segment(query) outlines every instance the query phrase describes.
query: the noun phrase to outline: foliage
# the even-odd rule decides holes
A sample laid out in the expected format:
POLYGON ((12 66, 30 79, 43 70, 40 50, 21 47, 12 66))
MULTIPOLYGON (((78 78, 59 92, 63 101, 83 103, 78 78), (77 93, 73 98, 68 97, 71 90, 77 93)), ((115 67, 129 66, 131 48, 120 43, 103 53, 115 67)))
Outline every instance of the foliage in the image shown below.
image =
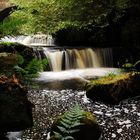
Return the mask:
POLYGON ((45 58, 41 60, 42 65, 42 69, 43 71, 48 64, 48 60, 49 59, 45 58))
POLYGON ((126 63, 121 66, 124 68, 132 68, 133 66, 133 64, 131 63, 126 63))
POLYGON ((17 54, 5 53, 0 53, 0 63, 1 61, 0 65, 1 69, 0 70, 0 75, 4 74, 8 76, 9 77, 10 77, 14 74, 16 73, 17 76, 22 80, 28 79, 29 80, 38 76, 38 72, 42 71, 46 66, 48 64, 48 60, 47 59, 39 60, 35 59, 37 58, 32 59, 28 64, 23 67, 24 59, 21 55, 17 54))
POLYGON ((94 85, 98 85, 102 84, 103 85, 108 84, 115 83, 120 80, 124 80, 128 79, 129 75, 128 73, 121 73, 123 74, 114 75, 114 74, 110 76, 111 75, 103 77, 99 79, 93 80, 90 82, 94 85))
POLYGON ((117 76, 117 74, 113 72, 108 73, 105 77, 108 77, 115 78, 113 77, 117 76))
POLYGON ((30 78, 28 79, 33 78, 34 78, 38 76, 38 72, 42 71, 47 64, 48 64, 48 60, 47 59, 39 60, 38 60, 35 58, 33 59, 29 62, 25 68, 21 68, 20 66, 16 65, 14 68, 17 74, 24 79, 30 78))
POLYGON ((135 62, 133 66, 135 67, 140 64, 140 60, 136 61, 138 62, 135 62))
POLYGON ((3 35, 7 35, 8 33, 8 35, 13 34, 18 34, 18 31, 21 25, 21 24, 25 24, 22 22, 22 17, 19 16, 19 17, 14 16, 15 12, 12 17, 11 15, 11 17, 4 20, 4 22, 0 22, 0 31, 1 31, 3 35))
POLYGON ((128 62, 122 65, 122 68, 136 68, 136 70, 139 64, 140 64, 140 60, 139 60, 134 63, 128 63, 128 62))
POLYGON ((13 46, 17 44, 13 42, 12 42, 0 42, 0 45, 3 46, 13 46))
POLYGON ((41 31, 45 33, 54 33, 61 29, 71 27, 84 28, 89 30, 93 30, 96 28, 100 28, 102 29, 106 27, 112 22, 116 22, 123 17, 127 9, 127 8, 132 7, 139 3, 139 1, 137 0, 104 0, 62 0, 29 0, 10 0, 10 2, 18 6, 18 10, 12 13, 10 17, 0 24, 0 28, 3 34, 28 34, 35 33, 39 31, 41 31))
POLYGON ((24 63, 24 60, 23 56, 19 55, 18 56, 18 64, 21 65, 24 63))
POLYGON ((34 58, 33 60, 29 62, 30 63, 26 66, 25 70, 28 71, 28 74, 36 74, 37 72, 42 70, 42 65, 41 61, 38 60, 34 58))
POLYGON ((80 129, 78 127, 84 124, 81 123, 81 119, 85 116, 85 111, 77 104, 67 112, 62 116, 61 115, 58 119, 59 123, 57 126, 58 130, 57 132, 55 131, 53 131, 53 134, 50 139, 51 140, 55 138, 59 140, 74 140, 73 134, 80 131, 80 129))

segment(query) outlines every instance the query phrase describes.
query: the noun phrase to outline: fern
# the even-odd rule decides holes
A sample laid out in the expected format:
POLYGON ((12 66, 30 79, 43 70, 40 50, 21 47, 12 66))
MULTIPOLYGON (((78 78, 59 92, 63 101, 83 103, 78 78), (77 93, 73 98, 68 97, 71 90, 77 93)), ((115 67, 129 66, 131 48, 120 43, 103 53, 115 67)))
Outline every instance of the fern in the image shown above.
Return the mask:
MULTIPOLYGON (((76 105, 63 115, 57 120, 59 120, 59 124, 55 124, 57 125, 57 132, 55 131, 53 131, 53 136, 51 137, 54 137, 54 135, 57 139, 62 140, 75 140, 73 136, 74 133, 75 135, 75 133, 80 131, 79 127, 84 124, 82 122, 81 124, 81 119, 85 116, 85 112, 77 103, 76 105)), ((49 139, 51 140, 51 138, 49 139)))
POLYGON ((140 65, 140 60, 138 60, 138 62, 137 60, 133 66, 136 67, 139 63, 140 65))
POLYGON ((32 58, 32 62, 31 60, 28 65, 25 67, 25 71, 29 72, 28 73, 28 75, 32 76, 31 75, 34 77, 37 77, 38 76, 38 72, 44 71, 43 70, 44 68, 48 63, 47 59, 39 60, 38 61, 35 57, 33 60, 32 58))
POLYGON ((117 76, 117 74, 113 72, 109 72, 105 77, 115 78, 113 77, 117 76))

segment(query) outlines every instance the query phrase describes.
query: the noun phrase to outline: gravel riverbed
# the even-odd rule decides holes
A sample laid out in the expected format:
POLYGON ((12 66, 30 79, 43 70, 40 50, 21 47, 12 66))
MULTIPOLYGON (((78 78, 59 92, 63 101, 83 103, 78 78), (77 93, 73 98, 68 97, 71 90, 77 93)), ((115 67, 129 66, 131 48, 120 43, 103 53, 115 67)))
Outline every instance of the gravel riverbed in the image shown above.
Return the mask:
POLYGON ((34 127, 31 129, 27 130, 23 133, 22 140, 46 140, 47 138, 47 134, 50 130, 52 124, 55 117, 65 112, 66 111, 77 102, 81 105, 83 109, 92 112, 97 118, 99 124, 102 129, 102 134, 103 140, 140 140, 140 97, 138 97, 124 101, 118 105, 112 106, 97 102, 93 102, 87 99, 85 95, 85 91, 63 90, 59 91, 47 90, 32 90, 30 91, 29 92, 29 99, 33 104, 34 102, 35 108, 33 109, 34 127))

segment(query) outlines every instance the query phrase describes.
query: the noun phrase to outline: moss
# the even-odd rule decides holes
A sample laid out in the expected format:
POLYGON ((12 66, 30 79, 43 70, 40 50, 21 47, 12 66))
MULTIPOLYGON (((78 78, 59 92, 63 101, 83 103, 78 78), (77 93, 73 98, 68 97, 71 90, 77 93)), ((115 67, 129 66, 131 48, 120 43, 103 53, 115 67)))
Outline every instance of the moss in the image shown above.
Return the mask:
MULTIPOLYGON (((116 83, 121 80, 125 81, 125 80, 129 79, 132 74, 133 73, 124 73, 119 75, 113 76, 106 76, 102 78, 94 80, 93 79, 90 83, 91 86, 99 85, 102 84, 102 85, 106 85, 114 83, 116 83)), ((135 72, 134 74, 136 74, 135 72)))
POLYGON ((88 120, 92 121, 93 123, 97 123, 97 120, 95 116, 90 112, 87 112, 86 110, 85 115, 85 116, 87 119, 88 120))
POLYGON ((104 102, 116 104, 117 103, 124 99, 132 97, 139 95, 140 87, 139 88, 140 78, 140 72, 128 72, 130 73, 125 73, 111 77, 110 76, 101 78, 96 80, 91 81, 88 85, 87 83, 86 90, 87 96, 92 99, 95 100, 103 101, 104 102))
POLYGON ((17 44, 18 43, 10 42, 0 42, 0 46, 13 46, 17 44))
POLYGON ((21 44, 16 42, 0 42, 0 48, 3 48, 4 46, 5 50, 10 50, 10 49, 14 51, 17 51, 15 49, 20 46, 25 46, 21 44))

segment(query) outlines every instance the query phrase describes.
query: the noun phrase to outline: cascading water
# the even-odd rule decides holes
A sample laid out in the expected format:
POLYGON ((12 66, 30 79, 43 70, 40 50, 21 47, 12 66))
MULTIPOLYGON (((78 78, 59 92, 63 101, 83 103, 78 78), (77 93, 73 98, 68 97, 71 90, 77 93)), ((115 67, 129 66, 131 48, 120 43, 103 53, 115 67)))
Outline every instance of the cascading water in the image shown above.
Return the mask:
POLYGON ((25 45, 34 46, 54 46, 54 40, 52 36, 51 35, 41 34, 43 33, 38 33, 38 34, 27 36, 23 35, 15 36, 5 36, 5 37, 0 39, 0 42, 15 42, 20 43, 25 45))
MULTIPOLYGON (((118 105, 112 106, 104 104, 100 102, 90 102, 85 95, 85 91, 76 91, 79 90, 83 90, 86 83, 91 79, 104 76, 109 73, 113 73, 115 74, 119 73, 119 70, 114 68, 99 68, 102 67, 113 67, 113 60, 112 49, 108 48, 97 48, 99 49, 87 48, 74 49, 66 48, 58 48, 58 49, 50 47, 42 48, 44 47, 36 47, 38 46, 42 46, 47 44, 45 39, 36 37, 32 41, 31 37, 25 38, 24 36, 16 39, 10 38, 15 42, 19 42, 30 46, 34 45, 33 49, 36 56, 39 59, 46 57, 48 58, 52 72, 41 72, 40 76, 37 80, 39 86, 39 90, 33 90, 29 91, 29 97, 33 104, 34 102, 37 109, 33 110, 35 115, 34 116, 35 123, 34 124, 34 129, 29 130, 32 132, 26 131, 25 135, 21 139, 22 132, 8 132, 6 137, 10 140, 14 140, 29 139, 31 140, 36 139, 46 139, 48 131, 51 129, 52 121, 54 116, 58 116, 66 111, 68 107, 78 102, 78 104, 85 108, 88 111, 92 112, 97 118, 100 125, 102 129, 102 136, 105 140, 109 139, 113 140, 120 139, 139 139, 139 117, 140 115, 139 110, 140 106, 139 102, 139 98, 126 101, 118 105), (78 69, 76 70, 61 71, 65 69, 78 69), (84 69, 86 68, 95 68, 93 69, 84 69), (58 71, 60 72, 53 72, 58 71)), ((52 45, 50 41, 49 46, 52 45)))
POLYGON ((50 67, 52 71, 61 71, 62 69, 63 54, 65 52, 58 50, 54 50, 47 48, 43 48, 44 52, 44 53, 48 59, 50 67))
POLYGON ((54 46, 54 41, 51 35, 38 34, 33 36, 32 35, 31 41, 31 45, 35 46, 38 45, 43 45, 50 46, 54 46))
POLYGON ((108 67, 108 66, 112 67, 113 65, 113 60, 112 53, 111 49, 108 48, 104 49, 94 49, 90 48, 74 49, 66 49, 66 48, 61 50, 61 49, 43 48, 43 51, 47 58, 48 58, 50 67, 52 71, 58 71, 72 69, 76 69, 91 68, 108 67))
POLYGON ((70 69, 74 68, 72 69, 82 68, 95 67, 99 67, 101 66, 98 58, 97 57, 97 56, 94 50, 90 48, 86 48, 88 49, 79 49, 81 50, 75 49, 71 49, 71 50, 69 49, 65 51, 65 69, 70 69))
POLYGON ((111 48, 101 48, 96 50, 97 56, 101 63, 102 67, 113 67, 113 49, 111 48))
POLYGON ((32 46, 35 54, 36 55, 38 59, 42 59, 42 54, 46 54, 45 55, 49 61, 50 69, 53 71, 59 71, 73 69, 95 68, 104 67, 112 67, 113 65, 113 60, 112 49, 110 48, 76 48, 71 48, 71 49, 67 47, 64 48, 60 47, 61 48, 51 47, 56 45, 54 45, 54 40, 51 35, 47 35, 40 33, 38 33, 38 34, 30 36, 20 36, 14 37, 8 36, 4 38, 1 39, 0 42, 16 42, 21 43, 25 45, 32 46))

